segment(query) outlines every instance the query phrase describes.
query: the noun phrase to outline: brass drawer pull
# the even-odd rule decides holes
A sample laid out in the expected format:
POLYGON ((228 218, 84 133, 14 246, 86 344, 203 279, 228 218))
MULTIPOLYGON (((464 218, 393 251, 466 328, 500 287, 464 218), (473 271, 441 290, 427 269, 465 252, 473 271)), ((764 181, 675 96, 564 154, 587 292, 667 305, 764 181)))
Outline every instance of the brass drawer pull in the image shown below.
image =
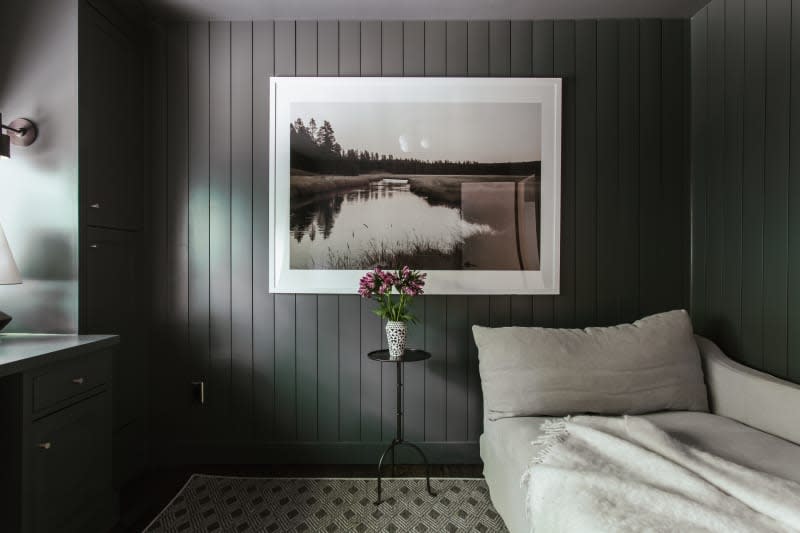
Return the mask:
POLYGON ((84 383, 84 378, 82 377, 78 377, 80 378, 76 378, 72 379, 72 383, 79 385, 83 385, 84 383))
POLYGON ((49 450, 50 449, 52 445, 51 442, 43 442, 45 443, 41 443, 37 444, 37 447, 42 448, 40 449, 49 450))

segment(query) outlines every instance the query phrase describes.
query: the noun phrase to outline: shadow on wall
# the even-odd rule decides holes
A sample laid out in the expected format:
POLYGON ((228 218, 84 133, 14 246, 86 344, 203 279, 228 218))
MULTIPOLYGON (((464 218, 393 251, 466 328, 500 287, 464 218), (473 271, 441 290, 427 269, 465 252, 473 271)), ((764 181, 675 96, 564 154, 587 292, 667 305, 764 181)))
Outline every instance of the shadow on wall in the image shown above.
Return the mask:
POLYGON ((0 288, 0 308, 8 312, 14 317, 6 332, 25 331, 50 332, 74 332, 73 325, 75 321, 72 305, 78 298, 77 285, 73 280, 77 277, 75 263, 71 259, 74 253, 68 232, 39 229, 30 233, 28 239, 31 246, 26 247, 27 252, 20 264, 25 265, 23 285, 0 288), (24 299, 15 297, 24 289, 24 299))
POLYGON ((18 332, 29 332, 66 333, 74 333, 77 328, 71 326, 75 323, 73 314, 70 312, 71 302, 77 299, 77 284, 63 281, 31 280, 26 279, 24 283, 27 297, 36 304, 28 305, 18 303, 12 307, 5 305, 5 299, 0 298, 3 303, 0 307, 4 309, 13 316, 13 320, 3 333, 18 332))
POLYGON ((41 281, 55 281, 75 279, 77 275, 74 262, 68 260, 74 252, 73 244, 68 232, 49 229, 35 229, 29 232, 29 239, 36 244, 28 249, 25 259, 26 270, 24 274, 26 279, 41 281))

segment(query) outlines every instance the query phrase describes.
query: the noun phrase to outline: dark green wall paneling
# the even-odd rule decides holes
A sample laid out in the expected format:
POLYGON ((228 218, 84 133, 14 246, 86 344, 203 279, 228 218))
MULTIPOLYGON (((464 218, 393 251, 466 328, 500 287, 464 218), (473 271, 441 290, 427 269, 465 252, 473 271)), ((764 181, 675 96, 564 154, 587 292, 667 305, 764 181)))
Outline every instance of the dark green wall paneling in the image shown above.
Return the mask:
POLYGON ((691 70, 691 167, 691 188, 690 192, 692 220, 691 303, 691 308, 695 329, 705 333, 707 328, 706 285, 706 273, 707 255, 706 251, 707 233, 707 190, 708 186, 707 171, 707 152, 702 148, 707 138, 707 113, 708 93, 707 64, 707 43, 708 35, 707 10, 702 10, 692 19, 690 28, 691 40, 690 66, 691 70))
POLYGON ((800 310, 795 303, 800 292, 797 271, 800 260, 800 227, 792 210, 800 206, 800 133, 800 10, 793 10, 791 0, 714 0, 691 20, 692 268, 692 309, 698 331, 716 340, 729 355, 747 364, 785 378, 800 382, 800 337, 797 332, 800 310))
MULTIPOLYGON (((209 25, 210 56, 209 60, 210 78, 209 110, 210 122, 210 141, 208 155, 210 164, 209 231, 210 276, 209 280, 210 322, 210 340, 209 361, 205 377, 208 387, 208 415, 217 418, 238 416, 231 410, 232 326, 233 322, 231 285, 232 281, 231 235, 232 191, 231 172, 232 168, 231 113, 232 109, 231 48, 231 24, 215 22, 209 25)), ((174 204, 169 204, 168 212, 182 213, 174 204)), ((170 152, 167 159, 171 159, 175 156, 170 152)), ((176 106, 169 101, 170 110, 176 106)), ((172 253, 181 253, 179 248, 172 253)))
POLYGON ((230 227, 231 267, 231 377, 230 410, 234 413, 235 435, 250 435, 253 403, 253 260, 253 211, 252 207, 253 167, 253 153, 252 133, 253 129, 252 94, 253 81, 252 24, 239 22, 231 24, 231 193, 230 227))
MULTIPOLYGON (((187 366, 193 380, 205 375, 210 355, 210 295, 209 291, 210 271, 209 207, 210 191, 210 160, 208 151, 210 140, 210 117, 208 111, 210 92, 209 78, 210 74, 209 37, 208 24, 194 23, 189 26, 188 41, 188 99, 189 127, 194 132, 189 139, 189 177, 188 190, 193 192, 189 195, 188 216, 188 257, 189 281, 188 312, 189 324, 188 349, 191 354, 187 366)), ((193 409, 188 415, 201 423, 203 413, 193 409)))
MULTIPOLYGON (((268 210, 254 207, 267 205, 269 195, 268 180, 258 177, 268 175, 268 151, 260 149, 253 149, 253 198, 261 198, 263 203, 253 203, 253 355, 253 414, 252 427, 255 438, 264 440, 274 436, 275 404, 275 359, 274 355, 275 337, 275 297, 268 293, 268 270, 257 267, 268 259, 268 210)), ((268 79, 275 71, 275 37, 274 24, 270 22, 258 22, 253 24, 253 124, 253 147, 268 146, 268 100, 257 96, 268 93, 268 79)))
MULTIPOLYGON (((554 60, 553 76, 563 78, 565 82, 562 87, 562 156, 561 179, 562 200, 560 283, 560 294, 555 300, 555 310, 554 325, 570 327, 575 325, 575 276, 576 254, 575 224, 576 220, 575 199, 575 178, 576 84, 568 82, 575 79, 576 38, 574 21, 559 20, 554 22, 553 54, 554 60)), ((634 203, 638 208, 638 197, 634 203)))
POLYGON ((788 194, 787 198, 789 209, 788 215, 789 237, 788 248, 787 325, 788 335, 787 344, 788 356, 786 364, 786 374, 796 381, 800 381, 800 330, 797 326, 800 322, 800 279, 795 273, 800 266, 800 221, 797 208, 800 204, 800 130, 797 126, 800 122, 800 9, 791 8, 791 80, 791 99, 792 103, 790 119, 790 124, 795 126, 790 128, 790 152, 788 194))
POLYGON ((616 222, 617 204, 620 190, 619 175, 619 104, 619 44, 619 24, 613 21, 600 21, 597 26, 597 126, 599 134, 597 140, 597 307, 612 310, 603 320, 604 324, 616 322, 619 316, 617 301, 619 280, 617 265, 621 249, 616 222))
MULTIPOLYGON (((166 174, 170 178, 164 181, 167 206, 180 205, 185 207, 179 210, 167 208, 165 213, 166 253, 166 264, 170 266, 162 275, 166 280, 166 290, 163 295, 169 346, 176 364, 168 369, 164 392, 169 401, 184 404, 176 390, 169 388, 170 382, 181 378, 180 368, 187 364, 189 354, 186 348, 188 336, 188 254, 184 252, 187 246, 187 226, 185 216, 187 211, 188 175, 188 107, 169 105, 166 110, 166 127, 167 143, 166 174)), ((168 72, 166 98, 168 103, 177 101, 186 102, 188 97, 187 46, 187 27, 183 25, 169 26, 167 37, 166 67, 168 72)))
POLYGON ((764 368, 769 372, 785 377, 787 369, 787 296, 788 262, 788 198, 790 109, 791 101, 790 86, 791 0, 770 0, 767 5, 766 73, 767 77, 766 94, 765 182, 764 257, 764 368))
POLYGON ((686 23, 679 21, 665 21, 662 26, 660 83, 661 87, 661 132, 660 136, 661 152, 660 200, 661 214, 659 240, 664 244, 657 250, 658 264, 654 268, 659 269, 659 265, 669 263, 671 258, 680 257, 685 267, 675 275, 663 280, 656 302, 657 308, 665 307, 676 308, 687 305, 689 289, 688 266, 690 262, 689 230, 689 193, 688 156, 686 133, 688 127, 687 64, 681 59, 688 56, 688 39, 686 33, 686 23), (673 225, 679 226, 678 232, 674 230, 673 225))
MULTIPOLYGON (((598 183, 597 178, 597 152, 598 132, 597 107, 597 22, 588 20, 581 20, 576 23, 575 96, 576 105, 575 148, 575 231, 574 244, 582 259, 576 262, 575 271, 575 317, 578 324, 596 324, 597 284, 597 235, 598 231, 597 204, 598 183)), ((658 99, 660 95, 656 94, 652 97, 658 99)))
POLYGON ((639 116, 640 94, 639 89, 640 25, 633 21, 624 21, 619 23, 619 145, 618 150, 619 172, 619 191, 616 207, 616 238, 619 248, 619 254, 615 263, 619 275, 617 287, 624 286, 626 290, 616 291, 618 302, 618 318, 635 316, 639 312, 641 275, 639 242, 640 228, 640 190, 639 149, 640 143, 639 116))
POLYGON ((475 461, 483 414, 476 351, 470 332, 471 324, 573 327, 633 320, 643 314, 687 305, 688 258, 681 244, 689 239, 685 214, 688 198, 684 146, 684 75, 687 65, 688 24, 681 21, 562 21, 328 22, 301 21, 171 24, 155 42, 154 123, 164 127, 154 135, 153 212, 156 291, 154 318, 165 350, 154 353, 153 423, 156 458, 181 461, 181 450, 190 450, 195 461, 221 449, 281 451, 287 455, 263 461, 289 461, 295 452, 305 460, 372 462, 362 452, 394 434, 395 370, 367 360, 364 354, 385 344, 381 322, 371 311, 374 305, 351 295, 272 295, 267 292, 268 238, 268 76, 564 76, 562 190, 562 294, 558 296, 426 296, 414 304, 421 323, 410 328, 411 343, 433 352, 432 360, 405 368, 406 436, 434 447, 445 442, 460 460, 475 461), (191 403, 189 381, 206 380, 207 406, 191 403))
POLYGON ((727 317, 724 336, 737 354, 741 352, 739 336, 734 333, 741 330, 742 244, 742 178, 744 67, 744 0, 728 0, 725 7, 725 54, 724 63, 725 73, 724 84, 725 88, 724 107, 724 181, 727 185, 723 190, 725 230, 723 240, 725 273, 722 283, 724 309, 727 317))
MULTIPOLYGON (((739 355, 744 362, 757 367, 763 364, 763 323, 762 318, 763 272, 764 172, 765 137, 765 92, 766 0, 745 1, 744 60, 744 94, 748 95, 743 100, 742 209, 742 230, 741 351, 739 355)), ((693 37, 693 44, 698 41, 693 37)))

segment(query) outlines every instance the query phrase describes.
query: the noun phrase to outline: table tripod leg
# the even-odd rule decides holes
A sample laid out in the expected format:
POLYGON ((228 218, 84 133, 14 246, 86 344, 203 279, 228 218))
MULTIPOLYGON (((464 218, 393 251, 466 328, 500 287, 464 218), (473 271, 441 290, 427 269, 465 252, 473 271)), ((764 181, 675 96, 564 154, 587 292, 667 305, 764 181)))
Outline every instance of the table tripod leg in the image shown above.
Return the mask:
MULTIPOLYGON (((403 382, 402 365, 399 361, 396 365, 396 378, 397 382, 396 387, 396 429, 394 441, 397 443, 403 443, 403 382)), ((395 449, 392 447, 392 477, 395 477, 395 449)))
POLYGON ((378 505, 383 501, 381 497, 382 490, 381 483, 382 465, 387 453, 391 452, 394 453, 394 448, 399 443, 395 440, 393 440, 387 449, 383 453, 380 458, 378 465, 377 472, 377 499, 373 504, 378 505))
POLYGON ((424 453, 419 447, 412 443, 404 441, 400 444, 409 446, 416 450, 423 459, 425 465, 426 471, 426 481, 427 489, 428 493, 432 496, 436 496, 436 493, 432 490, 431 486, 430 477, 430 466, 428 462, 427 458, 424 453))

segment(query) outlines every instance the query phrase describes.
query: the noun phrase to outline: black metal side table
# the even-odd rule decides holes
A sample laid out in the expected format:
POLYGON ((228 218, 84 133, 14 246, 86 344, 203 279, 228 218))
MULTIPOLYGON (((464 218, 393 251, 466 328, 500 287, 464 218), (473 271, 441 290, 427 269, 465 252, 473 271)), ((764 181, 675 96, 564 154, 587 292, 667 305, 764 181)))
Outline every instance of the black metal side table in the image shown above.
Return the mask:
POLYGON ((392 467, 392 477, 395 473, 395 449, 399 446, 407 446, 416 450, 423 459, 426 469, 426 482, 428 494, 436 497, 436 493, 432 490, 430 480, 430 468, 427 458, 423 452, 417 445, 404 440, 403 435, 403 381, 402 364, 427 360, 431 357, 431 353, 421 350, 406 350, 401 359, 389 359, 389 350, 378 350, 368 353, 368 358, 383 363, 396 363, 397 385, 396 430, 395 437, 381 456, 378 463, 377 478, 377 499, 375 505, 382 503, 381 494, 381 479, 383 462, 387 454, 391 451, 392 467))

